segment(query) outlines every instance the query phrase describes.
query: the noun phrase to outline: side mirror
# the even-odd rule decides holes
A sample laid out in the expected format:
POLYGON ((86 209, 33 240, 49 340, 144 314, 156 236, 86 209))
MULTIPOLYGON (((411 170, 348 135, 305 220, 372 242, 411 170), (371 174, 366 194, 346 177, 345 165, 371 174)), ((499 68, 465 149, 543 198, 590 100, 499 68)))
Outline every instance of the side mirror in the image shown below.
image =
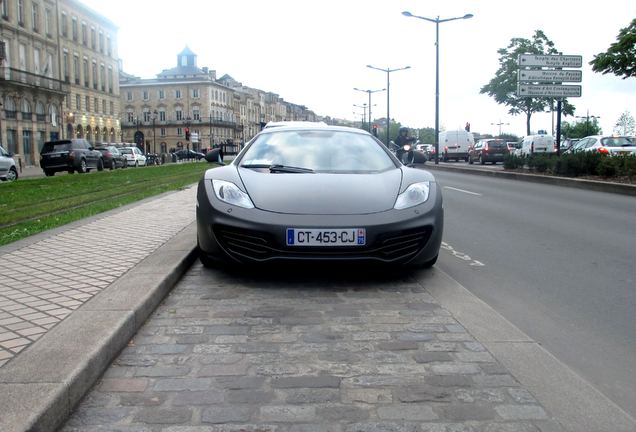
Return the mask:
POLYGON ((216 148, 207 152, 205 156, 205 160, 209 162, 215 163, 219 163, 220 159, 221 150, 220 148, 216 148))

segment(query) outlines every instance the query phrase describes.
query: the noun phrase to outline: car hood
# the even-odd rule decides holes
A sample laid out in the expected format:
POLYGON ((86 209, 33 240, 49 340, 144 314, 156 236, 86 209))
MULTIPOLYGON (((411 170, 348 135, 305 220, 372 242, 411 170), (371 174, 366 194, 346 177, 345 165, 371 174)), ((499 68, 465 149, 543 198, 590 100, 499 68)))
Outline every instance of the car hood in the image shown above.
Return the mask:
POLYGON ((367 214, 385 211, 393 208, 401 186, 402 172, 399 168, 381 173, 367 174, 343 174, 321 173, 304 174, 290 173, 272 173, 240 168, 239 173, 248 193, 256 207, 266 211, 297 214, 367 214))

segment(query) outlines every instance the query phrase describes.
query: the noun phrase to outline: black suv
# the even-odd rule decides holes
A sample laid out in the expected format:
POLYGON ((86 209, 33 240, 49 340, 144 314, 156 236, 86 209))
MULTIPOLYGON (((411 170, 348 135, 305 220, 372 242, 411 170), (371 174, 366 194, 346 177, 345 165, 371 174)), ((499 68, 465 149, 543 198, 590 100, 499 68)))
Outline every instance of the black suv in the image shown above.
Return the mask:
POLYGON ((70 174, 76 171, 79 173, 85 173, 95 168, 99 171, 104 170, 104 160, 101 152, 94 149, 88 141, 80 138, 76 139, 64 140, 45 142, 41 152, 40 166, 43 170, 46 176, 51 176, 60 171, 66 171, 70 174))
POLYGON ((491 162, 495 164, 498 162, 504 162, 505 157, 509 152, 507 144, 503 139, 483 139, 478 141, 475 145, 469 148, 468 163, 472 164, 476 161, 483 165, 487 162, 491 162))

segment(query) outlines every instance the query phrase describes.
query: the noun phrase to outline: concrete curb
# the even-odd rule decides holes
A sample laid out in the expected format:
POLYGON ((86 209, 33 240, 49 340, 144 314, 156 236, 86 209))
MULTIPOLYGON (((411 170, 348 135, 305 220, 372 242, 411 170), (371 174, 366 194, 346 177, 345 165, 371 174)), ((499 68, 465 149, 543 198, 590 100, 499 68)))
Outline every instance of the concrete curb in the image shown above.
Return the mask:
POLYGON ((636 196, 636 185, 611 182, 603 182, 593 180, 551 176, 535 174, 504 171, 499 171, 488 169, 470 168, 459 166, 436 165, 433 163, 428 163, 422 166, 424 169, 466 173, 476 175, 495 177, 539 183, 557 185, 582 189, 636 196))
POLYGON ((55 431, 70 415, 75 406, 91 388, 119 353, 129 342, 150 315, 197 258, 196 247, 196 223, 193 222, 116 281, 74 312, 21 354, 19 361, 7 363, 0 371, 0 405, 2 409, 2 421, 0 428, 3 432, 16 432, 31 431, 36 432, 55 431))

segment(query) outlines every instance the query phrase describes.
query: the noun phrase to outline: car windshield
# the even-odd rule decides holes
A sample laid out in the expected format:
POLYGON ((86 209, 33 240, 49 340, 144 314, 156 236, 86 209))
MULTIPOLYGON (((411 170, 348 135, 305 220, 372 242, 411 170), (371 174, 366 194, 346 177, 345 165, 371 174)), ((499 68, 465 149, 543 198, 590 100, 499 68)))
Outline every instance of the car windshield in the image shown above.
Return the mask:
POLYGON ((68 142, 61 142, 57 143, 49 142, 45 143, 43 148, 42 153, 49 152, 60 152, 67 151, 71 149, 71 143, 67 141, 68 142))
POLYGON ((370 136, 364 134, 344 131, 324 130, 284 130, 284 128, 277 128, 276 132, 260 134, 243 156, 240 165, 247 168, 265 168, 274 165, 278 166, 302 168, 316 172, 328 172, 332 173, 349 172, 379 172, 395 168, 393 161, 379 143, 370 136))
POLYGON ((632 141, 625 137, 609 137, 605 138, 601 138, 601 144, 604 146, 610 147, 614 147, 633 146, 634 144, 632 141))

